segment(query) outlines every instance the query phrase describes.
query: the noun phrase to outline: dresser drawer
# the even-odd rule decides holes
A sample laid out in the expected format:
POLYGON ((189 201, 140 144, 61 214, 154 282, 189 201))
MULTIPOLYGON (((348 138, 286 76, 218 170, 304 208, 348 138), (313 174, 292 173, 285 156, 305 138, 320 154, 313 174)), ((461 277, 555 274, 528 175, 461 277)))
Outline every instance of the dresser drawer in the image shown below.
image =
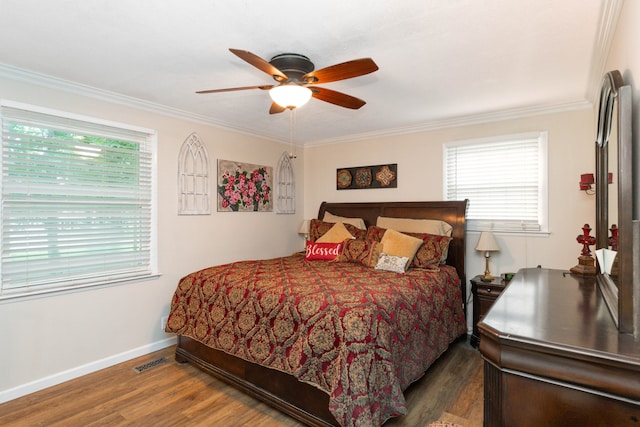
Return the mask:
POLYGON ((490 284, 486 284, 482 283, 477 286, 476 292, 478 297, 494 299, 498 297, 504 288, 504 285, 490 284))

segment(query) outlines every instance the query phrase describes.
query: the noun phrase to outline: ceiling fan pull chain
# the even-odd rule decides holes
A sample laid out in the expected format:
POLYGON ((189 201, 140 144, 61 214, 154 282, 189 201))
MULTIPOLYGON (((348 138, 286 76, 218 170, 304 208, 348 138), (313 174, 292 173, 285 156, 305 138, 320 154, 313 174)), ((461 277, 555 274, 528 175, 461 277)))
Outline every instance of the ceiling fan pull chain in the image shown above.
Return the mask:
POLYGON ((295 129, 296 121, 295 116, 297 108, 291 108, 290 111, 290 143, 292 151, 290 153, 289 157, 293 159, 297 158, 296 153, 296 146, 294 137, 295 135, 295 129))

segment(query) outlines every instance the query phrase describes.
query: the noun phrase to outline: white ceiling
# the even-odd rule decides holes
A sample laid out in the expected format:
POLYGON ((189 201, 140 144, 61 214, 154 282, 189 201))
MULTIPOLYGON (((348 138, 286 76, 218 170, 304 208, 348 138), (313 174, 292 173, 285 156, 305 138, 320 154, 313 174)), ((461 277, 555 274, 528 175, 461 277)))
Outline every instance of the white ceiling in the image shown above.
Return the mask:
POLYGON ((584 107, 600 84, 609 35, 616 17, 615 0, 329 0, 319 4, 288 0, 274 2, 239 0, 147 0, 127 1, 101 0, 0 0, 0 64, 0 75, 23 70, 44 75, 144 101, 141 105, 224 127, 282 141, 290 141, 290 112, 269 116, 270 99, 266 91, 256 90, 197 95, 196 90, 271 84, 272 78, 230 53, 227 48, 246 49, 267 60, 278 53, 293 52, 308 56, 318 69, 357 58, 370 57, 380 66, 377 73, 324 85, 329 88, 366 100, 367 104, 359 110, 349 110, 314 99, 296 111, 295 139, 297 144, 356 139, 541 112, 584 107))

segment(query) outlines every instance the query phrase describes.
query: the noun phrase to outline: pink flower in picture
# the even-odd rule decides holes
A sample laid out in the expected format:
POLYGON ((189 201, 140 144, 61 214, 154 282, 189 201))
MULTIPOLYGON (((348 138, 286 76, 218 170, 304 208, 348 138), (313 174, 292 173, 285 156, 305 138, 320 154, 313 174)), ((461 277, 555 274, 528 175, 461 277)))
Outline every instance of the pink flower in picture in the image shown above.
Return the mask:
POLYGON ((271 199, 272 183, 270 167, 254 165, 246 165, 230 161, 218 160, 218 185, 217 189, 219 202, 219 207, 224 210, 239 211, 272 211, 271 199))

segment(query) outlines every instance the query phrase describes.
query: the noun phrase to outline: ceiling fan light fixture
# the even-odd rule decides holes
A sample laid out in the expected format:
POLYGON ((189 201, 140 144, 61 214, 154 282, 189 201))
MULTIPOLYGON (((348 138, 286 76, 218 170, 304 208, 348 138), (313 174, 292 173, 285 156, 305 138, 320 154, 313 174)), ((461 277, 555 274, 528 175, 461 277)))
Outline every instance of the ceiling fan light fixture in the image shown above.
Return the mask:
POLYGON ((308 102, 312 95, 312 91, 308 88, 297 84, 286 84, 277 86, 269 90, 270 96, 274 102, 284 108, 297 108, 302 106, 308 102))

